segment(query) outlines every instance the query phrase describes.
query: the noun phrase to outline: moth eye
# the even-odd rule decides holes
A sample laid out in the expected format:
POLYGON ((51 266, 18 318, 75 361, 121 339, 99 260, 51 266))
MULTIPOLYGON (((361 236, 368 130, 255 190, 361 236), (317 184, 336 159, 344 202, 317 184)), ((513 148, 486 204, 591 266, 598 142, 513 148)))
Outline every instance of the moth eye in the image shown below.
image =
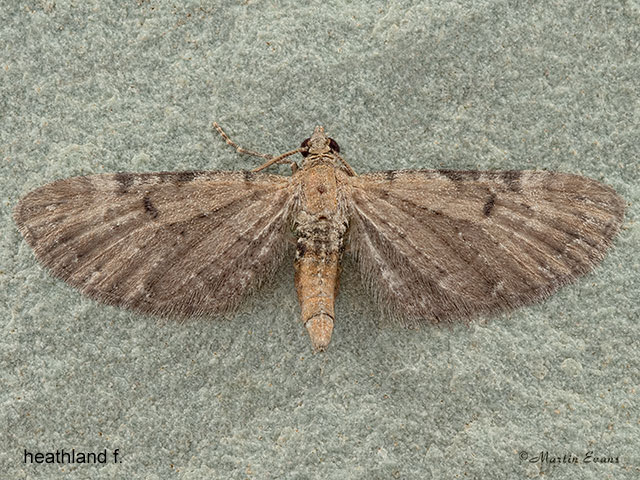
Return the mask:
POLYGON ((329 138, 329 147, 334 151, 337 153, 341 152, 340 151, 340 148, 338 144, 331 138, 329 138))
MULTIPOLYGON (((300 148, 308 148, 310 138, 307 138, 301 143, 300 148)), ((302 151, 304 152, 299 152, 301 153, 303 157, 306 157, 308 155, 308 151, 302 151)))

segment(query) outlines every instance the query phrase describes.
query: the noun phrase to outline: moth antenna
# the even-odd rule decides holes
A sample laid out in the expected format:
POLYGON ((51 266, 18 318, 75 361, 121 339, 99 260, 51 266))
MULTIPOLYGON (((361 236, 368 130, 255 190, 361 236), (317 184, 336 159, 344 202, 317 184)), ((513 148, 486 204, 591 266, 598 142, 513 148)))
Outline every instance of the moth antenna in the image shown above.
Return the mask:
POLYGON ((230 138, 223 130, 215 120, 213 126, 228 144, 236 149, 236 151, 242 154, 246 154, 263 158, 267 160, 264 164, 251 170, 253 172, 258 172, 274 164, 280 163, 291 164, 292 172, 295 173, 298 167, 295 161, 283 161, 283 159, 300 152, 306 151, 306 148, 301 147, 277 156, 252 151, 240 146, 232 140, 230 138))
POLYGON ((270 154, 265 154, 250 150, 240 146, 232 140, 230 138, 223 130, 218 123, 214 121, 213 126, 223 138, 227 144, 235 148, 238 153, 251 155, 270 160, 274 158, 274 156, 270 154))
POLYGON ((295 161, 282 161, 286 158, 292 155, 306 151, 306 148, 302 147, 297 148, 297 149, 287 152, 276 157, 270 159, 262 165, 251 170, 255 173, 267 168, 272 165, 279 163, 290 164, 293 172, 297 171, 297 165, 295 161))

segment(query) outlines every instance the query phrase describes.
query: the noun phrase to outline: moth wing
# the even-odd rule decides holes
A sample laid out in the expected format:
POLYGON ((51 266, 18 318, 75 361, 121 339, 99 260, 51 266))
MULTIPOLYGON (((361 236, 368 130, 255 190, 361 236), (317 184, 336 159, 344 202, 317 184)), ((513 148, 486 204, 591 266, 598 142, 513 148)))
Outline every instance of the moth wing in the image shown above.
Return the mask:
POLYGON ((589 271, 603 256, 623 221, 624 201, 610 188, 586 177, 552 172, 520 171, 487 172, 418 170, 381 172, 349 178, 350 250, 354 255, 362 277, 382 307, 390 316, 406 323, 422 320, 441 321, 506 310, 546 297, 560 286, 589 271))
POLYGON ((287 250, 288 219, 294 198, 293 187, 287 177, 246 172, 174 172, 131 174, 109 174, 70 178, 50 183, 27 194, 16 207, 14 216, 19 229, 39 260, 56 275, 91 297, 111 304, 160 315, 193 315, 224 312, 236 305, 247 289, 258 284, 277 269, 287 250))

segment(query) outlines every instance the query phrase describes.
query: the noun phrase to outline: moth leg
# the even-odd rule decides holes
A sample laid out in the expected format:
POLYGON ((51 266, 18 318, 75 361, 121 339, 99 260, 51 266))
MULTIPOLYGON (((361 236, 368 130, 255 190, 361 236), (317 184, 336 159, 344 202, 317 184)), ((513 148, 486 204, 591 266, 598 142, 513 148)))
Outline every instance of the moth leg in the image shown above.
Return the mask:
POLYGON ((227 144, 235 148, 238 153, 251 155, 263 158, 270 160, 274 158, 274 156, 270 154, 265 154, 246 149, 240 146, 236 143, 230 139, 230 138, 222 129, 217 122, 213 122, 213 126, 223 138, 227 144))

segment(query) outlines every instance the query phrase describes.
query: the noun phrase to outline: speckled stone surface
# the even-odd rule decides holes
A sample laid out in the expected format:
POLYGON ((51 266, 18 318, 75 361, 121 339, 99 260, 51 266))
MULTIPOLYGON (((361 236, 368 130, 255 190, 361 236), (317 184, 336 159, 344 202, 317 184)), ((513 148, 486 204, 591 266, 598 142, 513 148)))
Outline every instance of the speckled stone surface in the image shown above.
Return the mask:
POLYGON ((0 471, 9 478, 101 478, 410 479, 475 478, 632 479, 640 477, 638 292, 640 288, 639 168, 640 148, 640 10, 636 3, 578 2, 511 4, 507 2, 319 2, 313 6, 283 2, 72 2, 16 2, 0 11, 0 193, 0 471), (583 174, 612 185, 629 203, 623 228, 607 258, 592 274, 558 292, 546 302, 468 326, 408 330, 386 326, 346 260, 333 340, 326 354, 313 355, 301 323, 290 264, 228 319, 172 323, 97 304, 47 274, 36 262, 10 217, 19 196, 50 180, 98 172, 252 168, 258 159, 235 154, 210 127, 215 119, 243 146, 275 154, 296 147, 320 123, 339 143, 345 157, 358 172, 397 168, 550 169, 583 174), (108 452, 105 465, 25 463, 25 453, 62 451, 108 452), (586 453, 618 459, 618 463, 584 463, 586 453))

